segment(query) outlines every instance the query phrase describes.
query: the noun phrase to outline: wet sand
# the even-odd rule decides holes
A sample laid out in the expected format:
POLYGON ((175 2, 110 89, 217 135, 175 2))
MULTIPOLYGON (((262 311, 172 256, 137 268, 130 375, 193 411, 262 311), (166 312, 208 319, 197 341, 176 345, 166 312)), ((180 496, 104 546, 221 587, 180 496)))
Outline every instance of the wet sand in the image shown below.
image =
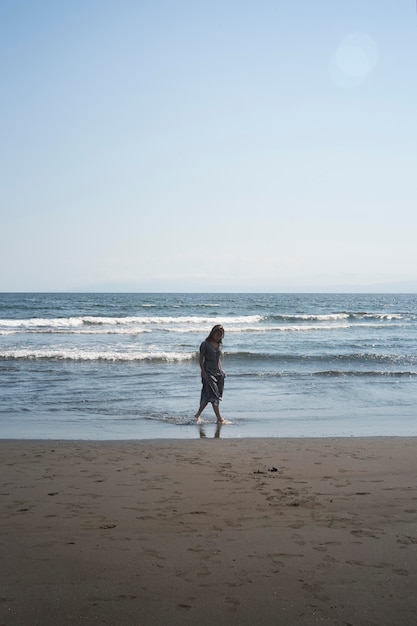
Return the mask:
POLYGON ((217 439, 122 442, 0 440, 2 471, 0 481, 1 528, 0 621, 1 626, 104 624, 113 626, 192 625, 294 625, 326 624, 347 626, 416 625, 417 606, 417 438, 352 438, 344 439, 217 439))

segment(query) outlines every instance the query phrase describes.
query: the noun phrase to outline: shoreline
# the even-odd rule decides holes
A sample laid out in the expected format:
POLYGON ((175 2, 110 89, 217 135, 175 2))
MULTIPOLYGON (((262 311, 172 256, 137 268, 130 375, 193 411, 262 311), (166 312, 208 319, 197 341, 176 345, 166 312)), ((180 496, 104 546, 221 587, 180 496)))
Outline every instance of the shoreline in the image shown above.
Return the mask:
POLYGON ((97 440, 58 440, 0 439, 3 466, 0 491, 3 564, 1 582, 0 623, 9 626, 90 624, 141 625, 225 624, 262 625, 358 624, 381 625, 414 624, 417 605, 414 592, 417 579, 417 437, 390 436, 297 438, 97 440))
MULTIPOLYGON (((217 440, 227 445, 242 442, 281 444, 317 442, 352 442, 394 441, 417 441, 417 435, 360 435, 332 436, 287 436, 283 437, 275 436, 268 437, 264 436, 254 437, 225 437, 206 436, 182 438, 142 438, 111 439, 81 438, 77 439, 57 438, 14 438, 10 437, 0 438, 0 452, 2 447, 10 445, 47 446, 54 444, 64 446, 78 444, 105 446, 122 446, 139 445, 148 446, 183 445, 195 445, 202 441, 217 440)), ((214 434, 216 429, 212 429, 214 434)))

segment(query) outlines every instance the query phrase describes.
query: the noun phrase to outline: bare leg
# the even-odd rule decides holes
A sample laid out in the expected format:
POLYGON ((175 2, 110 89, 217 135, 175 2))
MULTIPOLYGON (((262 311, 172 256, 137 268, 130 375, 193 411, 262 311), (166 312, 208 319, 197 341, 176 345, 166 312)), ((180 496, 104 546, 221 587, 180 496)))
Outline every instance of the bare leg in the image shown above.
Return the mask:
POLYGON ((205 402, 201 404, 196 414, 195 413, 195 417, 198 423, 200 421, 200 417, 202 413, 206 406, 207 406, 208 402, 205 402))
POLYGON ((212 405, 217 419, 217 423, 223 424, 224 422, 225 424, 225 420, 221 417, 220 410, 219 406, 213 403, 212 405))

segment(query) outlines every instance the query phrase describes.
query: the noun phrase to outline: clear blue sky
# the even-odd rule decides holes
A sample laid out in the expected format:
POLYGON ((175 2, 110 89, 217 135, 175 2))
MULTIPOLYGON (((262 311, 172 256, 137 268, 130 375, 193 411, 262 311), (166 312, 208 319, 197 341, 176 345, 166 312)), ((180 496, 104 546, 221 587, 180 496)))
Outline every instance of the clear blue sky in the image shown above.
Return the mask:
POLYGON ((142 0, 1 0, 0 7, 1 111, 1 204, 0 291, 194 291, 417 290, 417 20, 415 0, 214 0, 210 2, 142 0))

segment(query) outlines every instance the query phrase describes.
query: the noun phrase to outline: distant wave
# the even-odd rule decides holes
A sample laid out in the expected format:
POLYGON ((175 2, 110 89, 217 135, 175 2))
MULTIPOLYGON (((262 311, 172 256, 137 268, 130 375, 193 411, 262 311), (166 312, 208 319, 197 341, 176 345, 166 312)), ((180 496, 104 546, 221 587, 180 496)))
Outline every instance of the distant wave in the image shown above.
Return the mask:
POLYGON ((275 378, 287 378, 295 376, 300 377, 306 376, 335 378, 362 377, 399 377, 397 378, 417 377, 417 370, 404 370, 400 371, 390 370, 337 370, 328 370, 308 372, 298 372, 296 373, 287 371, 271 372, 258 371, 252 372, 248 371, 243 373, 233 374, 238 378, 252 378, 254 377, 262 379, 275 378))
MULTIPOLYGON (((259 315, 250 316, 236 316, 228 318, 209 318, 193 316, 175 317, 153 316, 139 317, 93 317, 89 316, 60 318, 36 318, 8 320, 4 319, 0 320, 0 335, 7 335, 19 333, 42 334, 59 334, 86 335, 90 334, 115 335, 119 334, 132 335, 157 331, 172 333, 199 333, 205 336, 209 329, 216 323, 222 323, 225 327, 227 333, 294 333, 317 332, 345 330, 351 328, 382 328, 381 320, 372 319, 372 316, 355 322, 347 317, 343 316, 322 316, 320 321, 317 316, 306 316, 290 317, 280 316, 281 325, 275 315, 273 320, 259 315), (297 318, 299 323, 295 323, 297 318)), ((390 322, 389 328, 403 325, 390 322)))
POLYGON ((192 360, 196 358, 196 353, 166 352, 128 352, 104 351, 72 349, 36 349, 23 348, 19 349, 9 349, 0 351, 0 359, 11 360, 45 360, 62 361, 66 360, 75 361, 97 361, 120 362, 149 361, 147 362, 182 362, 192 360))
POLYGON ((399 313, 351 312, 338 312, 340 313, 324 314, 274 314, 266 317, 269 319, 279 321, 293 322, 302 321, 312 321, 323 322, 330 321, 351 320, 372 319, 382 321, 380 320, 385 320, 389 321, 394 320, 416 319, 417 316, 412 316, 399 313))
POLYGON ((380 376, 389 377, 417 377, 417 371, 384 371, 372 370, 368 371, 360 370, 329 370, 327 371, 313 372, 312 376, 333 377, 382 377, 380 376))
MULTIPOLYGON (((358 376, 363 372, 359 368, 371 363, 387 367, 400 367, 406 365, 417 365, 417 355, 391 354, 386 354, 362 352, 345 354, 325 353, 319 354, 275 352, 229 351, 225 350, 225 368, 227 363, 233 372, 233 367, 240 368, 240 364, 247 363, 257 363, 260 368, 271 367, 283 368, 290 366, 297 369, 308 367, 314 370, 315 366, 320 363, 336 363, 337 367, 350 366, 357 367, 358 376)), ((137 361, 179 363, 198 359, 197 351, 183 350, 156 350, 148 349, 136 350, 130 348, 124 351, 97 347, 90 349, 84 349, 80 347, 69 347, 55 346, 50 348, 11 347, 0 350, 0 359, 7 360, 15 359, 36 360, 41 359, 83 361, 111 361, 128 362, 137 361)), ((334 371, 330 369, 324 371, 334 371)))
MULTIPOLYGON (((318 332, 343 330, 353 328, 381 328, 381 323, 373 322, 367 322, 355 323, 347 321, 340 321, 337 323, 330 323, 326 324, 322 323, 310 324, 266 325, 240 327, 240 328, 227 327, 226 329, 227 333, 246 332, 250 333, 284 332, 282 333, 295 332, 318 332)), ((390 324, 389 328, 393 328, 398 326, 403 327, 403 325, 397 324, 390 324)))
POLYGON ((334 320, 334 321, 346 319, 350 317, 348 313, 336 313, 332 314, 326 314, 322 315, 312 314, 274 314, 266 317, 268 319, 272 319, 278 321, 288 321, 292 322, 301 321, 329 321, 334 320))
MULTIPOLYGON (((221 304, 217 303, 210 303, 206 302, 204 303, 200 302, 197 302, 193 303, 193 308, 219 308, 221 304)), ((157 303, 142 303, 140 306, 144 308, 161 308, 161 303, 155 304, 157 303)), ((170 303, 167 308, 181 308, 181 305, 175 304, 170 303)), ((165 308, 163 304, 162 308, 165 308)))
MULTIPOLYGON (((247 363, 256 363, 260 369, 274 367, 281 368, 290 367, 299 370, 307 367, 313 371, 318 364, 336 364, 336 371, 344 367, 357 369, 359 376, 363 368, 371 363, 379 366, 397 368, 409 365, 417 365, 417 355, 413 354, 384 353, 372 352, 354 352, 342 354, 326 351, 321 353, 286 352, 279 350, 279 345, 272 344, 263 351, 225 349, 224 354, 225 363, 230 364, 231 369, 237 371, 247 363)), ((118 361, 123 362, 136 361, 161 362, 181 362, 197 360, 198 355, 197 351, 191 351, 184 346, 183 350, 170 349, 166 350, 158 350, 153 347, 138 349, 131 346, 124 350, 95 346, 90 348, 62 346, 57 345, 50 347, 4 347, 0 352, 0 359, 18 359, 33 360, 40 359, 82 361, 118 361)), ((334 368, 330 367, 324 371, 333 371, 334 368)))
POLYGON ((226 351, 225 356, 228 362, 249 360, 258 361, 267 361, 279 363, 299 362, 300 363, 328 362, 347 363, 368 363, 366 362, 399 364, 404 362, 417 364, 417 355, 380 354, 372 353, 366 353, 334 354, 330 353, 316 354, 289 353, 257 352, 244 351, 230 352, 226 351))
POLYGON ((40 318, 18 319, 0 319, 0 329, 18 329, 51 328, 53 329, 74 328, 86 326, 127 326, 131 325, 144 326, 160 326, 183 325, 203 327, 206 331, 217 323, 234 325, 239 324, 256 324, 262 320, 264 316, 258 315, 250 315, 248 316, 235 316, 226 318, 193 316, 136 316, 114 317, 85 316, 61 318, 40 318))
POLYGON ((405 315, 401 313, 369 313, 364 312, 360 313, 353 313, 349 315, 355 319, 360 319, 364 318, 367 319, 390 320, 416 319, 416 316, 405 315))

